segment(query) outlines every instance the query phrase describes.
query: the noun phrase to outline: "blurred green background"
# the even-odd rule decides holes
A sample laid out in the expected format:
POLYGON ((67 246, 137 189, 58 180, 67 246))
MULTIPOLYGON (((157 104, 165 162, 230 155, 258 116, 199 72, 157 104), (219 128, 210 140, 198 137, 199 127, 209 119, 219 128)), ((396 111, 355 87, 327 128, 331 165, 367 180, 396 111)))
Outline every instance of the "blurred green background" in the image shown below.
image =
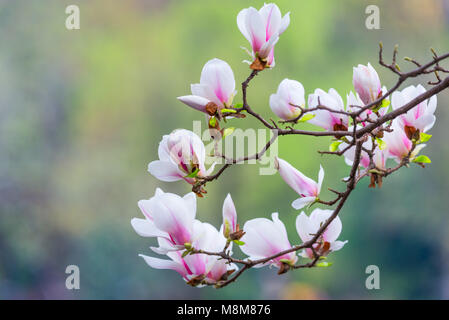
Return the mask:
MULTIPOLYGON (((436 123, 431 143, 424 151, 434 162, 425 169, 413 166, 388 178, 381 189, 367 189, 368 180, 361 183, 342 211, 343 230, 340 240, 350 240, 343 250, 328 257, 335 264, 329 268, 296 271, 280 276, 268 268, 251 270, 243 275, 238 282, 220 290, 191 288, 174 272, 150 269, 137 253, 153 254, 148 248, 155 240, 139 237, 130 226, 130 218, 141 216, 136 204, 138 200, 151 197, 157 185, 166 191, 184 194, 190 190, 183 182, 162 183, 146 172, 147 163, 157 158, 157 147, 162 135, 178 128, 192 129, 192 120, 204 120, 204 116, 177 101, 175 97, 190 93, 190 84, 199 82, 201 67, 211 58, 218 57, 230 63, 239 84, 249 73, 248 66, 240 62, 248 57, 239 47, 249 45, 236 26, 236 15, 242 8, 263 5, 263 1, 99 0, 84 1, 66 0, 2 0, 0 8, 0 299, 78 299, 257 298, 292 299, 311 298, 412 299, 449 299, 449 168, 449 149, 446 139, 449 133, 448 91, 439 94, 436 123), (65 7, 71 4, 80 5, 82 29, 70 31, 65 28, 65 7), (65 288, 65 267, 71 264, 79 265, 81 273, 81 289, 70 291, 65 288), (381 290, 367 290, 365 268, 372 263, 380 267, 381 290)), ((268 97, 285 77, 302 82, 308 94, 318 87, 328 90, 332 86, 344 96, 352 87, 352 66, 371 62, 377 69, 384 85, 391 86, 396 78, 390 72, 378 66, 378 42, 383 41, 388 60, 394 44, 399 44, 399 57, 410 56, 422 61, 430 60, 429 48, 433 47, 441 54, 449 49, 449 1, 433 0, 361 1, 297 1, 277 0, 281 13, 291 12, 291 23, 276 47, 276 67, 259 75, 249 89, 249 100, 254 109, 267 117, 272 116, 268 104, 268 97), (381 16, 381 30, 367 30, 365 9, 368 4, 378 4, 381 16)), ((220 225, 222 202, 228 192, 232 194, 241 222, 257 217, 267 217, 277 210, 287 226, 292 244, 300 242, 293 225, 297 214, 290 205, 297 195, 277 176, 260 176, 257 164, 231 167, 220 180, 207 186, 208 195, 198 201, 197 218, 220 225)), ((317 155, 316 150, 328 148, 330 138, 283 137, 279 145, 279 154, 310 177, 316 178, 320 162, 326 170, 324 187, 343 188, 340 178, 347 176, 348 168, 341 158, 317 155)), ((230 121, 232 126, 258 128, 259 124, 251 119, 230 121)), ((406 62, 400 61, 404 71, 413 67, 406 62)), ((240 89, 236 101, 242 98, 240 89)))

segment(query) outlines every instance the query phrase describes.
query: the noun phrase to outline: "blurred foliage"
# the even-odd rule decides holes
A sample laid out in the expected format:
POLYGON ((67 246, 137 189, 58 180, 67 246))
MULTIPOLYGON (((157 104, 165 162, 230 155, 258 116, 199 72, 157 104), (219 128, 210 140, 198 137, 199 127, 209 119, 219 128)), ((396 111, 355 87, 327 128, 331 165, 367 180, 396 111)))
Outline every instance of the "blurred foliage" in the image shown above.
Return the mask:
MULTIPOLYGON (((248 57, 239 47, 249 45, 236 27, 236 15, 243 7, 263 5, 263 1, 161 1, 106 1, 47 0, 43 1, 0 1, 0 35, 3 45, 0 52, 0 295, 2 299, 20 298, 147 299, 176 298, 372 298, 376 299, 449 298, 449 265, 448 168, 449 148, 445 140, 449 133, 448 93, 439 95, 438 120, 432 131, 433 139, 424 152, 434 160, 426 169, 412 166, 388 178, 381 190, 370 190, 364 181, 349 200, 341 215, 344 227, 341 239, 350 241, 344 250, 328 257, 335 264, 330 268, 297 271, 281 276, 269 268, 249 271, 236 283, 222 290, 189 288, 175 272, 150 269, 137 254, 150 252, 149 247, 155 241, 137 237, 130 225, 130 218, 141 215, 136 205, 138 199, 149 198, 158 185, 165 191, 183 194, 190 190, 185 183, 162 183, 147 173, 146 165, 157 157, 157 147, 162 135, 180 127, 192 129, 192 120, 203 120, 203 116, 179 103, 175 97, 189 93, 189 84, 198 82, 203 64, 216 56, 232 65, 238 84, 249 74, 248 66, 240 62, 248 57), (81 10, 81 31, 65 30, 65 6, 78 3, 81 10), (79 265, 81 272, 81 290, 65 290, 65 267, 70 264, 79 265), (365 267, 371 264, 379 265, 381 272, 381 290, 365 290, 365 267)), ((291 24, 276 46, 276 67, 261 74, 250 84, 249 95, 250 104, 266 117, 272 117, 267 101, 281 80, 285 77, 301 81, 309 94, 317 87, 325 89, 336 88, 344 97, 352 88, 352 67, 360 63, 377 65, 378 41, 382 41, 387 55, 396 43, 400 45, 400 57, 411 56, 423 62, 431 58, 428 49, 432 46, 439 52, 448 51, 449 2, 441 0, 427 1, 421 0, 375 1, 381 9, 381 30, 365 29, 365 7, 374 1, 294 1, 278 0, 282 12, 291 11, 291 24)), ((208 184, 208 195, 199 201, 197 218, 220 225, 222 201, 228 192, 232 193, 241 222, 277 211, 287 226, 292 243, 300 242, 293 225, 297 214, 290 206, 296 194, 277 176, 259 176, 257 164, 231 167, 220 181, 208 184)), ((314 179, 322 162, 326 172, 324 187, 341 188, 340 178, 347 175, 348 168, 342 159, 318 155, 316 150, 328 148, 329 138, 285 137, 279 143, 279 155, 314 179)), ((256 121, 233 119, 229 126, 259 128, 256 121)), ((384 84, 390 86, 395 78, 389 71, 377 67, 384 84)), ((414 67, 401 61, 403 69, 414 67)), ((241 99, 240 89, 236 101, 241 99)))

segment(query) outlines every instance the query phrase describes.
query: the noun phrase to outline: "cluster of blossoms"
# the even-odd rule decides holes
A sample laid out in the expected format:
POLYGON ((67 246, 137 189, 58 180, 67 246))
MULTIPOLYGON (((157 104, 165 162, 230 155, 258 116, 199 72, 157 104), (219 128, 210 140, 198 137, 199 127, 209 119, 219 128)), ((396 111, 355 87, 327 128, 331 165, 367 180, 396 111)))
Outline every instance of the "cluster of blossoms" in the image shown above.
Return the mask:
MULTIPOLYGON (((276 266, 281 274, 295 267, 299 256, 314 260, 323 259, 331 252, 341 249, 347 241, 338 241, 342 228, 341 220, 333 211, 316 208, 308 215, 302 211, 296 218, 296 230, 303 244, 298 246, 291 246, 286 229, 276 213, 272 213, 272 219, 258 218, 247 221, 241 230, 237 221, 237 213, 231 195, 226 196, 223 205, 223 223, 218 231, 213 225, 196 220, 196 200, 206 192, 202 187, 214 171, 214 164, 206 168, 206 153, 204 144, 196 134, 188 130, 178 129, 163 137, 158 150, 159 159, 149 164, 148 171, 159 180, 168 182, 182 180, 192 185, 192 192, 183 197, 157 189, 155 195, 148 200, 141 200, 138 204, 145 219, 133 218, 131 224, 140 236, 157 238, 159 246, 150 248, 156 253, 168 257, 163 259, 141 255, 152 268, 175 270, 192 286, 211 285, 221 286, 238 269, 237 262, 249 267, 276 266), (238 246, 247 257, 242 260, 231 258, 233 244, 238 246)), ((355 131, 374 123, 390 111, 399 109, 426 91, 422 85, 411 86, 391 94, 391 101, 386 99, 387 91, 374 68, 369 64, 354 67, 353 74, 354 91, 346 95, 346 105, 340 94, 332 88, 327 91, 317 89, 310 93, 306 101, 304 86, 296 80, 284 79, 269 99, 269 106, 281 123, 307 122, 332 133, 334 137, 329 152, 344 156, 347 164, 351 166, 357 161, 359 176, 369 175, 371 179, 370 187, 381 186, 382 178, 392 170, 387 167, 387 159, 393 159, 401 166, 412 161, 422 165, 431 161, 425 156, 417 156, 431 136, 427 133, 435 123, 436 95, 423 101, 393 120, 380 130, 363 137, 361 143, 361 151, 357 154, 355 131)), ((232 102, 237 93, 234 74, 230 66, 224 61, 216 58, 207 62, 203 67, 199 83, 191 85, 191 94, 177 98, 186 105, 205 114, 210 129, 217 129, 224 138, 224 129, 220 128, 220 121, 227 118, 244 118, 243 110, 248 112, 245 96, 243 106, 232 102)), ((254 75, 265 69, 275 67, 274 47, 290 22, 289 12, 283 16, 276 4, 266 4, 259 10, 249 8, 242 10, 237 17, 238 28, 251 45, 251 50, 247 50, 253 59, 249 63, 254 75)), ((319 199, 324 177, 324 169, 320 166, 317 182, 306 176, 285 160, 276 157, 275 166, 282 178, 300 197, 292 202, 293 209, 308 209, 315 204, 330 204, 319 199)))

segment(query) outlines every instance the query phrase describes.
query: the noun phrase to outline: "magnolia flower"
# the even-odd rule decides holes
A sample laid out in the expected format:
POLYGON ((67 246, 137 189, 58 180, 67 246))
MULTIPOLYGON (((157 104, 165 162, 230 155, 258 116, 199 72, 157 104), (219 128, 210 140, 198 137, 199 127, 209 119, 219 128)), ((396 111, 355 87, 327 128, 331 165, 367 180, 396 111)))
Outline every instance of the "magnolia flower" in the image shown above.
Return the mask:
MULTIPOLYGON (((315 110, 317 111, 310 112, 316 116, 307 122, 321 127, 328 131, 346 131, 348 127, 349 123, 349 118, 346 114, 334 113, 327 110, 315 110)), ((341 97, 335 89, 331 88, 328 93, 327 93, 321 89, 316 89, 314 93, 309 95, 308 101, 309 108, 314 108, 320 105, 331 109, 337 111, 345 111, 344 103, 341 97)))
POLYGON ((207 62, 204 66, 201 73, 200 84, 191 84, 192 95, 177 97, 180 101, 193 108, 208 114, 213 113, 214 110, 225 108, 231 106, 234 97, 236 93, 235 86, 235 81, 233 72, 230 66, 224 61, 216 58, 207 62))
POLYGON ((226 238, 227 238, 232 234, 238 231, 237 218, 237 213, 232 199, 230 194, 228 194, 223 204, 223 208, 222 212, 223 216, 223 233, 226 238))
POLYGON ((271 94, 269 103, 272 110, 277 116, 284 120, 290 120, 295 118, 301 113, 301 109, 296 106, 305 106, 304 91, 303 85, 299 82, 294 80, 284 79, 279 85, 277 93, 271 94))
POLYGON ((274 47, 278 40, 280 35, 286 30, 290 22, 289 12, 283 18, 277 4, 269 3, 271 4, 266 4, 258 11, 252 7, 241 10, 237 17, 237 24, 240 31, 250 43, 252 48, 252 55, 253 59, 260 58, 264 63, 265 61, 267 67, 274 67, 275 63, 274 58, 274 47))
MULTIPOLYGON (((283 251, 291 248, 286 229, 284 225, 278 218, 278 213, 272 213, 272 221, 265 218, 258 218, 247 221, 244 226, 245 235, 240 239, 245 243, 239 247, 252 261, 269 257, 283 251)), ((275 265, 283 270, 283 265, 284 263, 292 265, 298 260, 294 252, 290 252, 273 259, 267 263, 275 265)), ((263 265, 259 264, 254 267, 260 267, 263 265)))
POLYGON ((164 135, 158 149, 159 159, 148 164, 148 171, 159 180, 169 182, 183 179, 189 183, 194 183, 193 176, 208 176, 213 170, 214 164, 207 171, 205 168, 205 157, 206 159, 205 147, 201 139, 196 134, 191 131, 183 129, 174 130, 170 135, 164 135))
MULTIPOLYGON (((388 110, 388 107, 382 107, 376 112, 372 112, 374 111, 370 109, 364 110, 356 120, 361 121, 362 126, 366 126, 366 121, 369 120, 375 121, 380 117, 386 114, 388 110)), ((356 111, 365 105, 357 93, 355 95, 351 90, 347 97, 347 109, 345 110, 352 111, 356 111)), ((387 92, 385 85, 382 89, 382 95, 387 92)))
POLYGON ((384 136, 384 140, 386 144, 386 150, 388 154, 388 157, 393 158, 399 164, 405 157, 409 157, 409 160, 413 160, 426 145, 424 144, 418 144, 413 150, 413 144, 404 131, 400 126, 396 118, 393 122, 392 126, 393 132, 386 132, 384 136))
POLYGON ((165 193, 158 187, 153 197, 148 200, 139 200, 138 205, 146 219, 134 218, 130 222, 137 234, 144 237, 157 237, 166 240, 162 242, 164 245, 153 249, 159 253, 165 254, 169 251, 184 249, 186 243, 191 244, 194 239, 194 224, 196 212, 196 195, 192 192, 187 194, 183 197, 170 193, 165 193))
MULTIPOLYGON (((428 100, 423 101, 411 109, 406 113, 399 116, 398 119, 398 124, 406 133, 409 139, 412 139, 414 134, 418 130, 421 132, 425 132, 431 129, 435 122, 436 118, 434 114, 437 104, 437 98, 435 94, 428 100)), ((415 86, 411 85, 401 91, 397 91, 392 94, 392 106, 394 110, 398 109, 414 99, 418 96, 426 92, 425 88, 421 85, 415 86)))
POLYGON ((363 103, 367 105, 375 101, 381 97, 382 92, 380 80, 378 75, 375 69, 374 69, 369 62, 367 66, 359 64, 358 67, 353 67, 353 84, 355 89, 363 103))
MULTIPOLYGON (((226 278, 228 274, 238 268, 233 264, 229 264, 224 260, 216 256, 201 254, 190 254, 183 257, 183 251, 173 251, 166 254, 171 260, 155 258, 144 255, 140 255, 147 263, 150 266, 157 269, 170 269, 176 271, 191 285, 199 287, 206 284, 213 284, 226 278)), ((191 245, 196 249, 217 252, 221 250, 224 246, 226 241, 222 234, 216 229, 212 225, 195 220, 195 239, 191 245)), ((167 239, 163 238, 158 238, 160 247, 168 246, 167 239)))
MULTIPOLYGON (((333 212, 332 210, 324 210, 316 208, 309 217, 303 212, 296 218, 296 229, 301 239, 304 243, 313 239, 313 238, 323 224, 329 219, 333 212)), ((318 240, 313 247, 319 255, 326 256, 329 252, 340 250, 348 241, 337 241, 342 229, 342 224, 340 218, 337 216, 329 225, 318 239, 318 240)), ((313 252, 309 247, 302 252, 303 257, 314 259, 313 252)))
MULTIPOLYGON (((387 157, 386 150, 381 150, 377 145, 374 151, 373 161, 376 167, 380 169, 386 169, 386 159, 387 157)), ((347 165, 352 166, 354 161, 355 155, 355 146, 351 146, 344 154, 345 161, 347 165)), ((366 151, 362 151, 360 159, 360 166, 366 169, 370 167, 370 157, 366 151)), ((371 138, 368 138, 362 145, 363 148, 367 150, 372 150, 373 143, 371 138)), ((349 146, 347 142, 342 142, 339 146, 340 151, 345 149, 349 146)), ((351 131, 353 127, 350 127, 349 130, 351 131)), ((349 137, 348 143, 351 141, 349 137)))
POLYGON ((292 202, 292 207, 298 210, 314 202, 318 199, 324 177, 324 171, 321 164, 318 179, 318 183, 307 177, 284 160, 276 157, 275 160, 275 166, 278 171, 285 182, 295 191, 302 197, 292 202))

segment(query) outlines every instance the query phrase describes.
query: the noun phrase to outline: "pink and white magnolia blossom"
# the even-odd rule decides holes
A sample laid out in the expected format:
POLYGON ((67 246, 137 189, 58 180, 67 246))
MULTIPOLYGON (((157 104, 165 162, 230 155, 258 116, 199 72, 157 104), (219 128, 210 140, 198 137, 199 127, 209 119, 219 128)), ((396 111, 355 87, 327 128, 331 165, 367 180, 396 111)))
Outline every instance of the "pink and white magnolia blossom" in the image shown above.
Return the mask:
POLYGON ((180 250, 185 248, 185 243, 190 244, 195 240, 194 233, 194 227, 196 211, 196 196, 193 192, 189 193, 182 197, 172 193, 164 193, 161 189, 157 188, 154 196, 147 200, 139 200, 138 205, 146 219, 134 218, 130 222, 137 234, 144 237, 157 237, 165 240, 161 242, 164 245, 157 248, 151 248, 156 252, 164 254, 170 251, 180 250))
MULTIPOLYGON (((366 121, 369 120, 375 121, 380 117, 386 114, 389 108, 387 107, 383 107, 378 110, 377 113, 370 109, 364 110, 356 120, 361 121, 361 126, 366 126, 366 121)), ((365 105, 357 93, 355 95, 351 90, 347 97, 347 111, 356 111, 365 105)), ((386 94, 387 90, 385 86, 381 88, 382 94, 386 94)))
POLYGON ((239 230, 237 230, 237 214, 235 206, 230 194, 228 194, 223 204, 222 214, 223 216, 223 233, 226 238, 228 238, 230 234, 234 233, 239 230))
POLYGON ((261 60, 266 62, 268 67, 274 67, 275 63, 274 54, 274 47, 278 40, 280 35, 286 30, 290 22, 290 11, 283 18, 277 4, 269 3, 271 4, 266 4, 259 10, 252 7, 241 10, 237 17, 237 24, 239 29, 246 39, 250 42, 252 50, 252 55, 253 59, 260 58, 261 60))
POLYGON ((386 144, 386 150, 389 158, 393 158, 397 163, 401 163, 402 159, 408 156, 410 160, 413 160, 426 145, 427 144, 419 144, 411 151, 413 147, 413 143, 407 136, 405 132, 399 124, 396 118, 393 122, 392 126, 393 132, 386 132, 383 139, 386 144))
POLYGON ((298 210, 306 206, 315 202, 319 198, 319 194, 321 190, 321 186, 324 178, 324 171, 321 165, 318 177, 318 183, 303 174, 291 165, 286 161, 282 159, 275 157, 275 166, 278 171, 285 182, 295 191, 302 197, 292 202, 292 207, 298 210))
MULTIPOLYGON (((374 150, 374 154, 373 159, 374 165, 379 169, 386 169, 387 152, 385 149, 383 150, 380 149, 378 145, 374 150)), ((345 161, 347 165, 352 166, 354 161, 355 155, 355 146, 351 146, 344 154, 345 161)), ((362 150, 360 160, 360 166, 366 169, 370 167, 370 158, 367 152, 362 150)), ((367 150, 372 150, 373 143, 371 138, 368 138, 362 145, 363 148, 367 150)), ((348 143, 343 141, 339 146, 340 151, 348 147, 348 143)), ((354 127, 350 127, 348 131, 352 131, 354 127)), ((348 137, 348 142, 352 139, 348 137)))
MULTIPOLYGON (((301 239, 304 243, 313 239, 314 236, 323 224, 329 219, 333 212, 332 210, 325 210, 317 208, 312 211, 309 217, 303 212, 296 218, 296 229, 301 239)), ((342 224, 340 218, 337 216, 329 225, 318 240, 313 246, 317 253, 326 256, 329 252, 340 250, 348 241, 341 241, 337 240, 342 230, 342 224)), ((313 259, 314 257, 313 252, 309 247, 300 254, 304 257, 313 259)))
MULTIPOLYGON (((158 269, 170 269, 177 272, 190 284, 194 286, 200 287, 206 284, 213 284, 225 278, 231 270, 236 270, 237 266, 233 264, 228 264, 227 261, 217 256, 202 254, 190 254, 182 257, 184 251, 166 252, 166 254, 170 260, 157 258, 144 255, 140 255, 150 267, 158 269)), ((211 225, 195 220, 194 227, 194 239, 192 243, 192 247, 199 250, 203 250, 213 252, 218 252, 223 249, 226 241, 221 232, 211 225)), ((160 247, 165 247, 169 245, 167 238, 158 238, 160 247)))
POLYGON ((187 175, 208 176, 213 170, 214 164, 207 170, 205 168, 206 153, 204 143, 196 134, 191 131, 183 129, 177 129, 168 135, 164 135, 158 149, 159 160, 152 161, 148 166, 148 171, 159 180, 168 182, 182 180, 182 179, 192 184, 195 180, 187 175))
POLYGON ((285 79, 279 84, 278 88, 277 93, 271 94, 269 102, 271 110, 280 118, 284 120, 290 120, 295 118, 301 113, 301 109, 296 106, 304 107, 305 103, 304 92, 304 88, 302 84, 295 80, 285 79))
POLYGON ((233 72, 229 64, 222 60, 216 58, 207 62, 204 66, 201 73, 200 84, 191 84, 191 89, 192 95, 178 97, 178 100, 197 110, 207 113, 206 107, 209 103, 213 103, 219 108, 226 108, 231 106, 234 97, 236 93, 235 86, 235 80, 233 72))
MULTIPOLYGON (((403 114, 398 117, 398 125, 405 131, 409 138, 411 138, 416 130, 420 132, 425 132, 431 129, 435 122, 436 118, 434 114, 437 104, 437 98, 435 94, 429 99, 422 102, 417 105, 404 114, 403 114)), ((414 99, 418 96, 426 92, 425 88, 421 85, 415 86, 411 85, 401 91, 397 91, 392 94, 392 108, 395 110, 403 106, 414 99)))
MULTIPOLYGON (((264 218, 258 218, 247 221, 243 228, 245 235, 240 239, 245 243, 239 247, 252 261, 269 257, 292 247, 288 239, 287 232, 284 224, 278 219, 278 213, 272 213, 272 220, 264 218)), ((280 256, 266 263, 271 264, 281 268, 284 262, 285 263, 293 265, 298 259, 294 251, 280 256)), ((259 264, 254 267, 261 267, 266 264, 259 264)))
POLYGON ((375 101, 381 97, 382 89, 380 80, 378 75, 375 69, 374 69, 369 62, 367 66, 359 64, 358 66, 353 68, 353 84, 355 89, 363 103, 367 105, 375 101))
MULTIPOLYGON (((328 131, 346 131, 349 125, 349 118, 346 114, 334 113, 327 110, 315 110, 315 111, 310 112, 316 116, 307 122, 318 126, 323 128, 328 131)), ((314 108, 320 105, 338 111, 345 111, 345 106, 342 98, 335 89, 331 88, 328 93, 321 89, 316 89, 314 93, 309 95, 308 100, 308 108, 314 108)))

